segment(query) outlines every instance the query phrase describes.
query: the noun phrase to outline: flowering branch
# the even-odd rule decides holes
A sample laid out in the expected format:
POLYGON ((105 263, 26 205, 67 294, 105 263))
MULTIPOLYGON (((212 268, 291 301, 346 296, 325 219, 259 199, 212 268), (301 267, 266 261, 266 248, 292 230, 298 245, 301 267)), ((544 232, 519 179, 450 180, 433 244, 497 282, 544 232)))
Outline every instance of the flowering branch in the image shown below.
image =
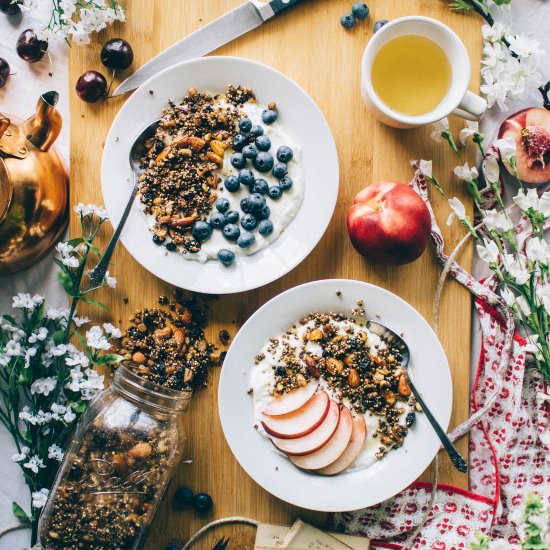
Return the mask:
MULTIPOLYGON (((18 518, 33 523, 32 543, 36 542, 36 528, 39 514, 46 501, 60 463, 63 458, 66 439, 79 415, 84 411, 88 403, 103 387, 103 376, 99 376, 93 367, 118 362, 121 356, 106 352, 112 347, 108 339, 121 337, 120 330, 107 322, 101 327, 92 325, 83 336, 78 329, 91 321, 87 318, 77 316, 77 305, 81 301, 103 307, 100 303, 90 299, 87 295, 98 287, 91 287, 85 266, 90 254, 100 255, 93 241, 106 217, 104 210, 93 206, 78 205, 76 209, 80 216, 82 236, 56 245, 61 257, 53 259, 60 269, 58 274, 60 282, 70 298, 70 307, 56 309, 46 305, 44 297, 21 293, 14 297, 12 306, 17 312, 17 316, 7 314, 0 317, 0 420, 11 435, 17 451, 12 458, 20 467, 32 498, 31 511, 28 515, 19 504, 13 502, 13 512, 18 518), (72 342, 75 338, 81 344, 82 352, 72 342)), ((108 275, 100 286, 116 286, 116 280, 108 275)))

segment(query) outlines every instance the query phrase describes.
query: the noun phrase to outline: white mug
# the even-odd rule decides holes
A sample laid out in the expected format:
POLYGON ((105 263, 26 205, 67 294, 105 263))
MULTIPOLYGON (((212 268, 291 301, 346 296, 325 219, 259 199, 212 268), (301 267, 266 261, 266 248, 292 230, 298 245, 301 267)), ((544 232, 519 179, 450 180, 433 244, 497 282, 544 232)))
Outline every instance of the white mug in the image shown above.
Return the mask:
POLYGON ((396 19, 388 23, 375 33, 366 47, 362 62, 361 91, 365 102, 376 118, 387 125, 399 128, 412 128, 438 121, 453 113, 468 120, 480 120, 487 109, 487 101, 468 90, 470 79, 470 61, 466 48, 458 36, 448 27, 435 19, 419 16, 410 16, 396 19), (413 35, 425 37, 435 42, 441 47, 448 57, 452 72, 451 84, 445 97, 436 108, 427 113, 411 116, 394 111, 381 101, 373 88, 371 76, 373 62, 380 49, 391 40, 404 35, 413 35))

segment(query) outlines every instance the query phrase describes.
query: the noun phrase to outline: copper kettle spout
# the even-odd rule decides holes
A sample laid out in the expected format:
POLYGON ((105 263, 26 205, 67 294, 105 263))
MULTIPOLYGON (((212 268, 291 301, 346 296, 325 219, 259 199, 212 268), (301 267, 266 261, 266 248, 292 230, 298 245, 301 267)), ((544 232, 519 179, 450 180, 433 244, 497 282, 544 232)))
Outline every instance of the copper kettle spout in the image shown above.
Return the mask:
POLYGON ((36 148, 44 152, 48 151, 59 135, 62 125, 62 119, 60 114, 55 108, 59 98, 59 94, 54 91, 50 91, 41 95, 38 101, 35 114, 22 123, 19 128, 28 141, 33 144, 36 148))

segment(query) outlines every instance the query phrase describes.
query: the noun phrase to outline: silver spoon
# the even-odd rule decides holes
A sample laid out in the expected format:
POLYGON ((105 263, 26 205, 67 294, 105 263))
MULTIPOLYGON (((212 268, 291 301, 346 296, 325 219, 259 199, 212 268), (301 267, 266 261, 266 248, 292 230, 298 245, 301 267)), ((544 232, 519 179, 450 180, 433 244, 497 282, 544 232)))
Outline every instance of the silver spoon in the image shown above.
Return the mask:
POLYGON ((91 273, 91 285, 94 287, 101 285, 104 279, 112 256, 130 212, 132 206, 139 187, 138 182, 138 178, 142 171, 141 164, 141 159, 146 155, 147 151, 146 142, 154 136, 160 120, 156 120, 144 129, 135 141, 131 149, 129 157, 129 161, 133 174, 133 186, 131 194, 122 216, 110 241, 103 255, 98 263, 91 273))
POLYGON ((367 329, 376 334, 386 341, 396 345, 399 349, 402 355, 401 364, 400 366, 409 385, 416 399, 435 431, 448 454, 454 466, 461 472, 465 473, 468 469, 467 463, 454 446, 442 428, 429 410, 410 378, 408 370, 408 366, 410 359, 410 351, 404 340, 391 330, 382 324, 375 321, 369 320, 366 324, 367 329))

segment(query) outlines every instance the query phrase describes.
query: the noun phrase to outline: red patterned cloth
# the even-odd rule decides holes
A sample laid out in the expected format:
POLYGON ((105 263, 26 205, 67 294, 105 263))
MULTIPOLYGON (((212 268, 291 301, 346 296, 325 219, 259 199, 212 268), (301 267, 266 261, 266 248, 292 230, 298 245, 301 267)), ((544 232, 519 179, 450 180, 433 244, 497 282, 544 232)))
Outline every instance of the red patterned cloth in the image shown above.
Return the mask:
MULTIPOLYGON (((427 521, 414 541, 410 541, 410 535, 423 520, 429 508, 431 484, 416 483, 390 500, 368 509, 331 515, 329 519, 330 528, 354 534, 361 534, 373 540, 373 548, 405 548, 444 550, 468 549, 476 533, 484 533, 505 540, 511 550, 519 548, 519 539, 515 526, 509 519, 511 513, 522 505, 522 501, 529 492, 537 492, 550 504, 550 391, 537 370, 526 370, 526 341, 515 332, 513 321, 501 299, 492 289, 490 281, 478 282, 455 262, 451 262, 450 275, 474 294, 482 332, 482 349, 472 390, 470 419, 450 433, 453 439, 470 432, 470 492, 439 484, 427 521)), ((428 198, 426 184, 418 170, 411 186, 424 198, 432 216, 432 236, 437 256, 443 265, 447 262, 443 240, 428 198)))

